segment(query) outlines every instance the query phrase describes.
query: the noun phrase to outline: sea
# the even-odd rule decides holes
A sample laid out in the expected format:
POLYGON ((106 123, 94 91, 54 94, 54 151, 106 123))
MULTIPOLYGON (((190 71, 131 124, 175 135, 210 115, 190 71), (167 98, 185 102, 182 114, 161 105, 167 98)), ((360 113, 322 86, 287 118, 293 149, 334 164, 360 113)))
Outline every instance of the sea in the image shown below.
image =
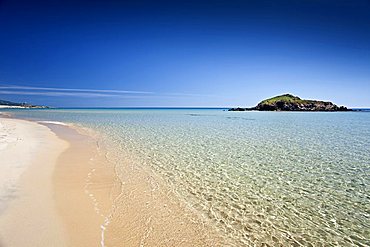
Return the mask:
POLYGON ((119 171, 120 162, 122 154, 135 156, 141 165, 145 166, 163 179, 173 193, 204 217, 236 246, 370 246, 370 111, 342 112, 230 112, 222 108, 203 109, 197 108, 111 108, 109 109, 62 109, 8 110, 17 117, 36 120, 55 121, 74 124, 101 132, 113 145, 109 148, 114 151, 115 161, 119 171))

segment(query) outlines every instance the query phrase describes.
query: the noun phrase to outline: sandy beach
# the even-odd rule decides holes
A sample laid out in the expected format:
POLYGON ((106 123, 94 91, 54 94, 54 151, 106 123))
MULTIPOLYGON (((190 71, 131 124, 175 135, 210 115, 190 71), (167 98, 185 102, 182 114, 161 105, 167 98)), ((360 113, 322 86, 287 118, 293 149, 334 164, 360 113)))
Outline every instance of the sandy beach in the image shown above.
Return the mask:
POLYGON ((70 246, 106 246, 104 233, 109 219, 114 199, 117 193, 114 169, 106 161, 105 156, 100 153, 95 139, 88 135, 80 133, 76 129, 57 124, 49 123, 48 126, 62 139, 68 142, 70 146, 67 150, 60 155, 53 176, 53 183, 55 190, 55 199, 58 213, 62 218, 70 242, 70 246))
POLYGON ((0 122, 0 160, 4 161, 0 167, 0 209, 0 246, 152 246, 217 246, 221 243, 215 232, 213 232, 190 211, 171 194, 161 180, 144 167, 135 167, 128 163, 124 181, 119 180, 116 175, 114 166, 107 160, 106 152, 92 135, 81 129, 70 127, 63 123, 46 121, 35 122, 1 117, 0 122))
POLYGON ((1 200, 0 225, 0 246, 67 246, 67 239, 64 227, 56 209, 54 197, 54 190, 52 184, 52 176, 57 159, 62 152, 68 148, 68 143, 60 139, 47 127, 39 124, 27 121, 15 119, 0 118, 0 158, 1 162, 0 171, 0 196, 1 200))
MULTIPOLYGON (((93 177, 96 167, 91 166, 96 146, 92 139, 61 123, 51 122, 40 123, 8 118, 0 118, 0 160, 3 160, 0 170, 1 181, 0 188, 1 207, 0 220, 0 246, 103 246, 102 239, 102 228, 106 219, 103 211, 107 211, 103 202, 107 202, 106 207, 110 209, 111 205, 109 199, 112 182, 110 170, 106 169, 93 177), (95 182, 89 187, 90 180, 95 182), (100 198, 98 206, 96 197, 100 198)), ((97 157, 94 164, 99 164, 97 157)))

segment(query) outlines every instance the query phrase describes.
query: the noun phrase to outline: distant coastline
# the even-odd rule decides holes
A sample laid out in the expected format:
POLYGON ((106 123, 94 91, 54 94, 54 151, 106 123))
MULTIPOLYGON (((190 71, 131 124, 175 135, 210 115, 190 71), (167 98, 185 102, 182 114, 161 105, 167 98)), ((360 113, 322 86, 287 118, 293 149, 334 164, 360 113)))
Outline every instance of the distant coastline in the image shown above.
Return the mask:
POLYGON ((36 108, 44 109, 45 108, 49 108, 48 106, 44 106, 34 105, 27 103, 18 103, 9 101, 1 100, 0 101, 0 109, 9 108, 21 109, 36 108))

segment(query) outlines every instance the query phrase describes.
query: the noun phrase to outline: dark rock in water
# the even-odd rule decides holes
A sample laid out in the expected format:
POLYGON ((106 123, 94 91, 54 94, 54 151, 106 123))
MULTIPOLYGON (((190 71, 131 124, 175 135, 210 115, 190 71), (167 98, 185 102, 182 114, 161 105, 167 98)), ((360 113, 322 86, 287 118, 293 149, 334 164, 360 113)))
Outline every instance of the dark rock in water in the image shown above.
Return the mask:
POLYGON ((267 99, 260 102, 257 106, 250 108, 232 108, 228 111, 248 111, 252 110, 261 111, 353 111, 343 106, 338 106, 330 102, 314 100, 305 100, 293 95, 289 94, 282 95, 267 99))
POLYGON ((247 109, 248 108, 244 108, 236 107, 238 108, 232 108, 228 110, 230 111, 246 111, 247 109))

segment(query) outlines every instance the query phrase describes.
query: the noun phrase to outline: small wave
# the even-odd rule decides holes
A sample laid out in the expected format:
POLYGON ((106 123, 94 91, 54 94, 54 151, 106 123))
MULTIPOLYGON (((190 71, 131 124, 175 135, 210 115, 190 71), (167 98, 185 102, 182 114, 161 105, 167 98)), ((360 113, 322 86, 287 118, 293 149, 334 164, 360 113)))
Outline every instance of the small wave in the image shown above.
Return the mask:
POLYGON ((252 121, 256 119, 241 117, 225 117, 228 119, 239 119, 243 120, 252 121))
POLYGON ((191 113, 187 114, 184 114, 188 116, 199 117, 206 117, 207 115, 207 117, 211 116, 215 116, 216 115, 208 114, 202 114, 191 113))
POLYGON ((104 235, 106 228, 109 224, 110 222, 108 218, 109 217, 105 217, 104 224, 103 224, 99 227, 101 227, 101 246, 104 247, 105 247, 105 240, 104 235))
POLYGON ((38 123, 51 124, 60 125, 64 126, 68 126, 68 124, 62 122, 56 121, 38 121, 38 123))

